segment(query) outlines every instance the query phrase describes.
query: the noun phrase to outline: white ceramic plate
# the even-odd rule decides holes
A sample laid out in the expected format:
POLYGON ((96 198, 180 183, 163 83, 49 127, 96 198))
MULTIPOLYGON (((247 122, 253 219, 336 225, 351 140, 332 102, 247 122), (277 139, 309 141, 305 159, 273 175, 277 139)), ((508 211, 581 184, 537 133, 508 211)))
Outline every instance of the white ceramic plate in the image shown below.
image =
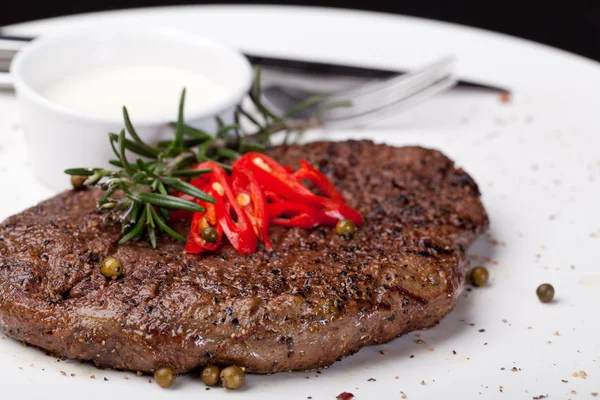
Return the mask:
MULTIPOLYGON (((498 399, 529 399, 542 395, 563 399, 592 398, 592 392, 600 392, 600 320, 596 307, 600 302, 600 100, 600 66, 588 60, 536 44, 488 32, 419 19, 361 12, 287 7, 223 7, 219 6, 151 9, 76 16, 11 26, 9 32, 35 35, 97 20, 129 20, 183 27, 238 46, 241 50, 336 61, 359 62, 374 66, 407 68, 449 53, 457 55, 459 75, 512 87, 515 91, 511 103, 501 103, 496 95, 451 92, 381 125, 359 131, 313 132, 308 138, 333 138, 365 137, 395 145, 418 144, 441 149, 478 181, 491 219, 491 235, 478 241, 471 253, 491 271, 491 285, 463 294, 456 309, 435 328, 421 333, 425 345, 418 345, 416 331, 381 347, 367 348, 318 374, 301 372, 249 377, 246 390, 239 392, 209 391, 194 377, 182 377, 173 390, 163 390, 134 374, 99 370, 80 362, 59 361, 9 339, 0 339, 1 399, 57 398, 68 399, 104 399, 114 397, 200 399, 333 399, 342 391, 352 392, 359 399, 400 399, 403 391, 409 399, 475 398, 498 399), (554 304, 540 304, 535 294, 536 286, 549 281, 557 290, 554 304)), ((12 96, 0 94, 0 215, 2 219, 53 194, 32 178, 12 96)))

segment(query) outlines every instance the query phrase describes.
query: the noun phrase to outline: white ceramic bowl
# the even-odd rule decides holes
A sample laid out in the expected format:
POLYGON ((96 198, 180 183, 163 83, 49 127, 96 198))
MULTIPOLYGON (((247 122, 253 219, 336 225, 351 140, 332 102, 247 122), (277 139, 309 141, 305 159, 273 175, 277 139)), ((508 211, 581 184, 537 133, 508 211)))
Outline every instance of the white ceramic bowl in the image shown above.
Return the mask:
MULTIPOLYGON (((63 173, 65 169, 75 167, 106 167, 109 159, 114 158, 107 136, 109 132, 119 132, 124 126, 123 117, 109 117, 75 110, 49 100, 40 93, 44 88, 58 80, 93 69, 118 65, 150 65, 190 70, 204 75, 223 87, 225 94, 218 99, 198 108, 186 103, 185 121, 190 125, 207 130, 214 129, 216 115, 227 121, 231 121, 235 106, 243 100, 252 83, 252 69, 247 59, 238 51, 203 37, 169 28, 160 27, 99 25, 38 38, 21 50, 11 64, 11 77, 14 82, 22 126, 25 132, 35 175, 46 185, 56 190, 69 188, 69 177, 63 173)), ((133 124, 143 140, 152 143, 173 134, 167 123, 176 120, 177 104, 173 104, 172 115, 131 116, 133 124)))

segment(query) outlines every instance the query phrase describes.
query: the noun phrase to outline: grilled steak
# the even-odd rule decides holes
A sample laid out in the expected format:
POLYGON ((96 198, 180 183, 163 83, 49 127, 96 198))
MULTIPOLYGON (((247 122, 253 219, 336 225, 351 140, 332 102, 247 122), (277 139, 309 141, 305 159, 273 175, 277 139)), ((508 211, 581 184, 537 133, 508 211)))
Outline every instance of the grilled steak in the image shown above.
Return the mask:
MULTIPOLYGON (((210 255, 185 255, 182 244, 165 236, 159 238, 159 249, 153 250, 145 241, 118 245, 121 227, 106 221, 96 209, 98 190, 68 191, 7 219, 0 227, 0 324, 8 335, 61 356, 92 361, 99 366, 150 372, 162 365, 170 365, 179 373, 213 362, 245 366, 248 372, 264 373, 285 370, 302 370, 325 366, 368 345, 384 343, 412 330, 431 327, 453 309, 466 277, 466 249, 489 225, 476 183, 440 152, 419 147, 396 148, 365 141, 349 141, 280 146, 270 152, 280 162, 296 167, 302 157, 320 168, 366 220, 352 239, 339 237, 331 227, 307 229, 270 227, 270 235, 276 250, 270 254, 261 247, 252 256, 241 256, 229 245, 210 255), (124 261, 124 275, 116 281, 109 281, 99 273, 102 260, 110 254, 124 261)), ((175 228, 185 235, 190 221, 183 221, 175 228)))

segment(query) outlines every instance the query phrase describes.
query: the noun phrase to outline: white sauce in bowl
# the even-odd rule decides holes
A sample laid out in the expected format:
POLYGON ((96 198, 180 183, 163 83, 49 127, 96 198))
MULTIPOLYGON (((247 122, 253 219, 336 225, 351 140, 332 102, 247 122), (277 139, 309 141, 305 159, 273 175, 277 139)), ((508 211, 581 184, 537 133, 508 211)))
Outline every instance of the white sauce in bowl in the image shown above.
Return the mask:
POLYGON ((181 90, 186 87, 186 112, 220 101, 228 93, 225 88, 202 74, 186 70, 163 66, 141 65, 139 66, 116 66, 93 69, 55 82, 43 89, 40 93, 51 101, 72 109, 107 117, 122 117, 122 107, 126 106, 132 117, 158 117, 165 116, 176 120, 181 90))

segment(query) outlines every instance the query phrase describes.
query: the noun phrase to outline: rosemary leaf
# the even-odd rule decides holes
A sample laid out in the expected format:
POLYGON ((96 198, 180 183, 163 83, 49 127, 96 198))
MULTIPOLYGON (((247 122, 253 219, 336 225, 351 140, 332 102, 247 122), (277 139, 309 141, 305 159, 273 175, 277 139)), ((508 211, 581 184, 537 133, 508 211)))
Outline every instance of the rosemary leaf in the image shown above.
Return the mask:
POLYGON ((167 149, 166 152, 167 155, 173 155, 174 150, 182 146, 183 139, 184 125, 184 109, 185 97, 186 89, 184 88, 181 94, 178 113, 178 118, 176 128, 175 137, 167 149))
POLYGON ((121 168, 125 168, 120 160, 120 154, 117 150, 115 146, 115 144, 118 140, 118 135, 110 133, 108 135, 109 137, 109 141, 112 149, 114 153, 121 163, 121 168), (116 135, 116 137, 115 137, 111 135, 116 135))
POLYGON ((118 160, 109 160, 109 164, 113 165, 114 166, 119 168, 123 168, 123 164, 118 160))
POLYGON ((327 103, 315 111, 314 116, 316 118, 321 118, 326 111, 337 108, 346 107, 351 107, 353 102, 349 101, 334 101, 336 102, 331 102, 327 103))
POLYGON ((152 214, 150 210, 152 209, 152 205, 148 203, 146 203, 146 224, 151 227, 155 229, 155 225, 152 214))
POLYGON ((189 165, 189 164, 193 163, 196 158, 193 153, 189 152, 187 156, 180 159, 174 166, 175 171, 173 171, 173 173, 182 168, 189 165))
POLYGON ((143 171, 138 171, 131 177, 132 181, 138 184, 145 184, 148 178, 147 174, 143 171))
POLYGON ((125 153, 125 130, 123 129, 120 133, 118 137, 119 156, 120 160, 123 164, 124 168, 129 176, 133 176, 133 171, 131 167, 131 166, 127 160, 125 153))
POLYGON ((221 125, 216 135, 218 137, 226 137, 226 134, 233 130, 239 129, 241 127, 237 124, 231 124, 227 125, 221 125))
MULTIPOLYGON (((135 142, 125 138, 125 147, 132 152, 142 156, 152 158, 156 158, 160 152, 147 146, 141 145, 135 142)), ((110 136, 118 140, 118 135, 111 133, 110 136)))
POLYGON ((188 169, 186 170, 175 170, 172 174, 173 176, 190 177, 195 177, 208 173, 212 171, 212 169, 188 169))
MULTIPOLYGON (((191 147, 196 146, 201 144, 205 141, 211 138, 212 137, 209 137, 205 138, 193 138, 183 139, 183 143, 181 148, 179 150, 183 151, 187 150, 191 147)), ((165 140, 157 143, 157 146, 164 149, 168 148, 171 144, 173 140, 165 140)))
POLYGON ((264 106, 261 101, 262 90, 261 87, 261 80, 260 75, 261 69, 257 66, 255 70, 255 75, 253 88, 250 97, 254 104, 264 117, 266 122, 268 123, 270 118, 276 121, 280 121, 280 118, 264 106))
POLYGON ((300 102, 286 111, 283 118, 287 118, 292 116, 299 112, 311 107, 326 100, 330 96, 326 94, 318 94, 320 95, 315 95, 308 98, 300 102))
POLYGON ((98 202, 100 205, 104 205, 109 199, 118 189, 117 187, 112 187, 107 190, 102 197, 98 202))
POLYGON ((197 154, 197 161, 200 162, 208 160, 207 153, 210 146, 213 142, 215 138, 211 138, 203 143, 199 148, 197 154))
MULTIPOLYGON (((253 90, 251 92, 250 98, 255 106, 262 115, 265 121, 265 124, 269 125, 270 121, 268 120, 274 120, 271 122, 279 122, 280 118, 273 113, 264 106, 261 101, 261 94, 260 71, 260 67, 256 68, 253 90)), ((270 131, 266 126, 264 127, 259 128, 259 136, 262 136, 264 141, 267 146, 271 146, 270 131)))
POLYGON ((232 160, 236 160, 240 158, 241 156, 239 153, 233 150, 226 148, 222 147, 217 149, 217 156, 225 158, 232 160))
POLYGON ((137 215, 139 208, 139 203, 132 201, 130 201, 128 205, 127 210, 124 212, 123 219, 125 222, 123 229, 123 232, 125 232, 130 224, 135 222, 137 219, 137 215))
POLYGON ((100 206, 100 209, 105 210, 110 210, 116 208, 118 205, 118 203, 112 202, 108 202, 103 204, 100 206))
POLYGON ((237 111, 234 114, 234 126, 236 126, 236 127, 233 131, 235 139, 236 147, 238 147, 241 142, 241 136, 240 132, 241 128, 240 119, 240 115, 237 111))
MULTIPOLYGON (((125 125, 127 130, 131 135, 138 146, 144 150, 148 155, 150 157, 156 158, 160 152, 156 149, 150 146, 143 142, 135 130, 132 124, 126 107, 124 105, 123 110, 123 114, 125 125)), ((136 151, 131 149, 129 150, 136 151)), ((144 155, 139 153, 137 154, 144 155)))
POLYGON ((262 152, 265 150, 265 146, 261 144, 257 143, 253 143, 248 141, 243 141, 241 145, 240 146, 240 153, 257 152, 262 152))
POLYGON ((147 193, 146 192, 138 194, 138 198, 141 202, 148 203, 156 205, 170 209, 176 209, 197 212, 201 212, 205 211, 203 207, 193 202, 177 197, 169 195, 154 193, 147 193))
POLYGON ((240 106, 238 106, 237 111, 237 112, 245 117, 250 121, 258 128, 261 130, 264 129, 262 125, 250 114, 246 111, 240 106))
POLYGON ((232 166, 228 164, 223 163, 218 161, 212 161, 216 163, 216 164, 222 167, 225 171, 230 172, 232 171, 232 166))
POLYGON ((124 122, 127 130, 131 135, 137 142, 142 142, 131 122, 127 108, 124 105, 122 110, 123 112, 124 122))
POLYGON ((168 195, 168 191, 166 189, 164 185, 161 181, 157 179, 156 181, 157 183, 157 188, 160 194, 167 195, 168 195))
POLYGON ((95 173, 92 170, 84 168, 72 168, 64 171, 64 173, 69 175, 86 176, 91 176, 95 173))
POLYGON ((194 186, 177 178, 172 178, 166 177, 162 180, 172 188, 178 191, 191 196, 197 199, 211 203, 216 203, 216 200, 211 196, 194 186))
POLYGON ((149 176, 154 178, 157 176, 156 175, 148 166, 144 161, 138 158, 136 161, 136 164, 139 170, 144 172, 149 176))
MULTIPOLYGON (((189 136, 193 138, 205 140, 209 139, 214 135, 211 135, 203 131, 185 124, 184 124, 183 128, 183 132, 184 136, 189 136)), ((171 127, 176 128, 177 126, 177 122, 173 122, 169 124, 171 127)), ((164 143, 166 142, 162 142, 160 143, 164 143)))
POLYGON ((261 87, 261 76, 260 78, 261 69, 258 65, 255 70, 255 74, 254 83, 251 93, 250 97, 254 104, 263 115, 267 123, 269 118, 271 118, 275 120, 279 120, 279 117, 278 117, 264 106, 261 101, 262 90, 261 87))
POLYGON ((151 212, 157 225, 158 225, 160 229, 174 238, 180 241, 185 243, 186 242, 186 238, 185 238, 181 235, 168 226, 156 212, 153 208, 151 208, 151 212))
POLYGON ((152 207, 148 202, 146 205, 146 221, 147 227, 146 225, 149 240, 153 249, 156 249, 157 245, 157 242, 155 228, 155 223, 153 218, 152 207))
POLYGON ((87 178, 84 182, 85 185, 89 185, 90 186, 94 185, 100 181, 103 177, 105 175, 101 172, 94 172, 92 175, 87 178))
POLYGON ((147 227, 147 231, 150 242, 153 249, 156 249, 157 247, 157 242, 155 228, 152 227, 148 225, 147 227))
POLYGON ((261 89, 261 69, 260 65, 255 67, 254 79, 252 88, 251 93, 251 97, 254 98, 259 98, 262 92, 261 89))
POLYGON ((137 222, 131 230, 124 236, 123 236, 119 242, 119 244, 123 244, 125 243, 142 232, 142 230, 146 221, 145 214, 146 216, 146 209, 144 208, 141 215, 137 220, 137 222))
POLYGON ((257 99, 254 104, 263 115, 268 124, 269 118, 276 122, 280 121, 281 119, 280 117, 276 115, 267 108, 261 103, 259 99, 257 99))
POLYGON ((159 214, 162 218, 163 220, 168 222, 170 219, 170 214, 168 210, 162 207, 159 207, 158 210, 159 214))

